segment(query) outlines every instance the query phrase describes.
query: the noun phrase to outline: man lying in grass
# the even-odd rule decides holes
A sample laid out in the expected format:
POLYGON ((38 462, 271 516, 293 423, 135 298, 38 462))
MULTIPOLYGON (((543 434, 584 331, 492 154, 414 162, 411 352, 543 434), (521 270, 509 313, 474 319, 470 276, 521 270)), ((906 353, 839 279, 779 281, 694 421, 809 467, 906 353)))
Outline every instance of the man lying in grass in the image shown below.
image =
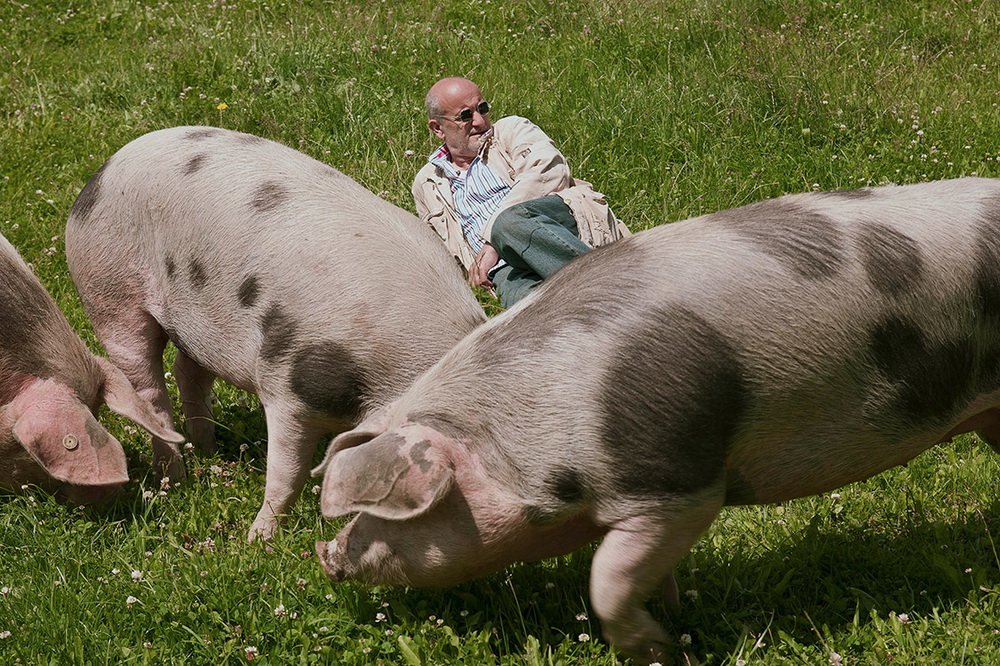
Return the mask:
POLYGON ((475 82, 459 77, 447 77, 433 84, 425 99, 429 129, 443 142, 417 174, 412 190, 418 214, 433 227, 466 271, 471 286, 495 287, 504 307, 513 305, 572 258, 629 234, 627 227, 614 216, 604 198, 587 182, 572 178, 564 156, 540 128, 525 118, 510 115, 492 124, 489 106, 475 82))

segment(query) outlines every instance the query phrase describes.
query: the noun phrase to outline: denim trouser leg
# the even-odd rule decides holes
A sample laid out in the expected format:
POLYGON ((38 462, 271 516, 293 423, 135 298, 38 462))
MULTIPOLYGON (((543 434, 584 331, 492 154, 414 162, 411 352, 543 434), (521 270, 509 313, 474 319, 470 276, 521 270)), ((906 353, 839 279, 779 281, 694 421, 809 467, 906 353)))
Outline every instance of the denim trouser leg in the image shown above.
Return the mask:
POLYGON ((568 206, 557 194, 524 202, 505 209, 495 220, 491 235, 490 242, 510 267, 498 270, 493 279, 501 299, 505 306, 511 305, 528 294, 531 288, 550 276, 571 259, 592 249, 580 240, 576 222, 568 206))

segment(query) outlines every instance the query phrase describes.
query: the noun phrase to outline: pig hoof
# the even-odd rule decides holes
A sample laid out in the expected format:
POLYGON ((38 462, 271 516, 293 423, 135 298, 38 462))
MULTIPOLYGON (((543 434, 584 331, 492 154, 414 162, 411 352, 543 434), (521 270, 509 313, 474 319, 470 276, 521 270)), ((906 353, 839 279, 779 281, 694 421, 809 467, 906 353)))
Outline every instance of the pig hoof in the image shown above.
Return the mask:
POLYGON ((257 518, 252 525, 249 531, 248 538, 248 542, 261 541, 270 541, 274 536, 278 528, 276 520, 272 519, 268 520, 257 518))

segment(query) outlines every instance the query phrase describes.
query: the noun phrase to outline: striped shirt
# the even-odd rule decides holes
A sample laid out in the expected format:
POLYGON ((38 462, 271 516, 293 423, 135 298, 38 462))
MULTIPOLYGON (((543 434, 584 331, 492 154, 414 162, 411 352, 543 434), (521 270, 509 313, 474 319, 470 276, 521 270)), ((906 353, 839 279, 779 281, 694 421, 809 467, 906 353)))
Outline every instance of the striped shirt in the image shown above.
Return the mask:
MULTIPOLYGON (((478 255, 484 245, 481 233, 490 217, 495 213, 510 190, 510 186, 496 176, 488 166, 477 155, 464 172, 458 170, 450 160, 450 154, 446 146, 443 145, 428 158, 431 163, 442 170, 449 182, 455 208, 464 235, 474 254, 478 255)), ((502 260, 496 267, 503 265, 502 260)))

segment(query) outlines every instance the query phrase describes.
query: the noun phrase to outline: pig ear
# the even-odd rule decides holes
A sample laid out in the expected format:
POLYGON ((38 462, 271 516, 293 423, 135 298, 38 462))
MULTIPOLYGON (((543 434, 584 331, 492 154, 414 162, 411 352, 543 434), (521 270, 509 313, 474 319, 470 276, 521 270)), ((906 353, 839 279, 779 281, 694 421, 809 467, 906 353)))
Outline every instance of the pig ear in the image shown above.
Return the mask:
POLYGON ((446 458, 427 441, 416 444, 400 443, 400 437, 387 436, 377 437, 366 444, 339 451, 331 460, 327 468, 322 490, 321 507, 323 515, 329 519, 356 512, 362 512, 388 520, 406 520, 421 515, 438 503, 450 491, 455 473, 446 458))
POLYGON ((139 396, 123 373, 108 360, 94 356, 104 375, 104 399, 108 407, 114 412, 131 420, 158 438, 178 445, 185 441, 184 436, 178 433, 168 424, 163 423, 150 402, 139 396))
POLYGON ((323 475, 329 462, 336 453, 342 450, 359 446, 373 439, 387 430, 388 426, 388 410, 383 410, 366 419, 352 430, 344 432, 336 436, 328 447, 324 455, 323 461, 311 471, 312 478, 319 477, 323 475))
POLYGON ((41 403, 30 406, 20 414, 12 429, 14 435, 25 449, 49 475, 58 480, 81 486, 98 486, 122 484, 128 481, 126 457, 119 442, 102 428, 83 403, 63 404, 54 409, 50 404, 41 403))

